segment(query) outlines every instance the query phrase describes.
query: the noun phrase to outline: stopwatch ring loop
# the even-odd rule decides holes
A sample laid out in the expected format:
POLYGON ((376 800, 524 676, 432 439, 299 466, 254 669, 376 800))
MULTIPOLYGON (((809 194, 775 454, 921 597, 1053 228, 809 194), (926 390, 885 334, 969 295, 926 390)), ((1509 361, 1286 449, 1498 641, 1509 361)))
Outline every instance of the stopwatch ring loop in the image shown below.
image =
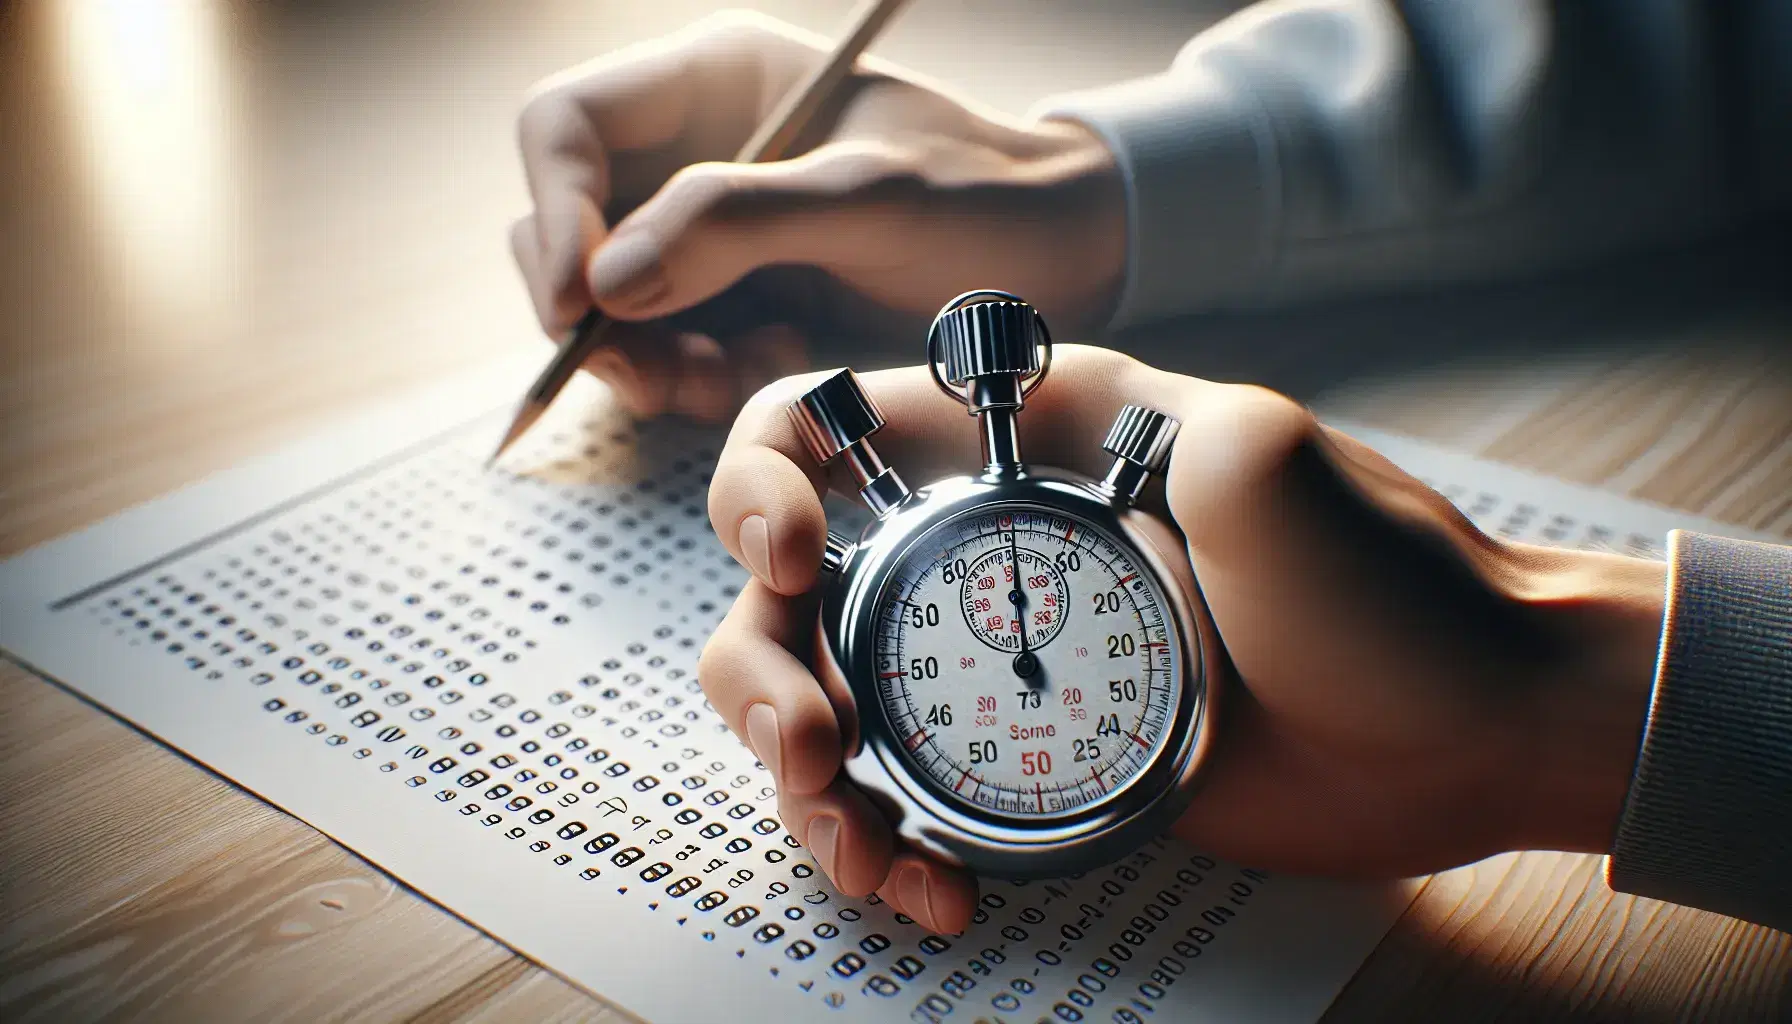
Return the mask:
MULTIPOLYGON (((977 289, 960 294, 945 304, 936 315, 929 330, 926 346, 927 366, 932 380, 943 393, 962 405, 970 405, 966 395, 947 381, 941 371, 943 360, 940 355, 939 323, 944 316, 976 301, 991 299, 1026 304, 1024 300, 1011 293, 994 289, 977 289)), ((1039 370, 1023 379, 1021 389, 1022 400, 1029 396, 1046 377, 1051 367, 1053 346, 1051 335, 1043 317, 1036 315, 1031 319, 1039 336, 1038 346, 1042 349, 1039 370)))

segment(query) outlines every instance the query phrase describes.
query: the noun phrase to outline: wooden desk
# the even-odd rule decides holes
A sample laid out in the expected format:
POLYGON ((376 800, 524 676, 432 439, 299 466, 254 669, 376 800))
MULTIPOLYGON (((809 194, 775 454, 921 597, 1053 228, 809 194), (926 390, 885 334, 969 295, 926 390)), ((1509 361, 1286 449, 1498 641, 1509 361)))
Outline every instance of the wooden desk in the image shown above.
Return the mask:
MULTIPOLYGON (((523 87, 551 69, 687 21, 710 3, 563 2, 532 6, 525 18, 495 4, 351 7, 137 5, 108 23, 97 2, 25 2, 0 15, 0 195, 0 346, 0 555, 61 534, 299 434, 339 410, 534 337, 502 240, 507 219, 524 209, 509 123, 523 87)), ((615 1012, 407 891, 327 839, 25 670, 0 663, 0 1016, 10 1020, 143 1016, 164 1019, 593 1019, 615 1012)), ((1725 307, 1687 319, 1661 319, 1624 347, 1538 360, 1536 346, 1477 346, 1478 364, 1431 355, 1422 370, 1394 359, 1310 395, 1322 408, 1687 510, 1792 537, 1792 368, 1781 354, 1791 319, 1725 307)), ((1609 894, 1592 857, 1506 856, 1433 878, 1327 1019, 1783 1019, 1792 1012, 1792 937, 1697 912, 1609 894)), ((1050 82, 993 72, 969 88, 1014 109, 1047 88, 1091 84, 1156 67, 1213 12, 1149 9, 1050 82)), ((926 70, 951 71, 951 55, 933 46, 962 17, 994 18, 1023 0, 919 6, 881 50, 926 70)), ((1086 33, 1073 3, 1017 31, 1019 52, 1086 33)), ((828 0, 765 4, 780 15, 827 30, 849 5, 828 0)))

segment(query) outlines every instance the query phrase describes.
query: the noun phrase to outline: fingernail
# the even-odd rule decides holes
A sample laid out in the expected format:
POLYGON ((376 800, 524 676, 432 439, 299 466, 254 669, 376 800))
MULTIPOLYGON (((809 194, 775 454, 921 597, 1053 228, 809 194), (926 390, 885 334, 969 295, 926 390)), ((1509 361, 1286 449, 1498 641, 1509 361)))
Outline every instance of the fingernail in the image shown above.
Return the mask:
POLYGON ((780 768, 781 756, 781 743, 775 709, 769 703, 755 702, 747 711, 745 716, 747 733, 755 754, 773 776, 774 784, 781 786, 780 768))
POLYGON ((769 585, 776 586, 772 570, 768 523, 763 516, 755 514, 744 518, 739 525, 739 540, 743 555, 753 573, 769 585))
POLYGON ((636 231, 613 237, 596 252, 588 268, 588 278, 593 294, 600 298, 615 298, 652 281, 657 275, 659 267, 659 246, 646 231, 636 231))
POLYGON ((584 366, 591 374, 618 390, 626 390, 633 382, 634 371, 625 358, 613 348, 601 349, 585 361, 584 366))
POLYGON ((807 828, 805 845, 824 873, 838 884, 834 876, 838 840, 841 824, 838 818, 828 814, 819 814, 812 818, 807 828))
POLYGON ((930 930, 934 930, 937 918, 930 902, 930 888, 925 868, 914 865, 905 867, 898 881, 897 892, 904 910, 919 923, 930 930))
POLYGON ((650 395, 641 375, 625 356, 611 349, 594 356, 584 364, 589 372, 608 387, 613 397, 630 416, 647 417, 656 414, 650 395))

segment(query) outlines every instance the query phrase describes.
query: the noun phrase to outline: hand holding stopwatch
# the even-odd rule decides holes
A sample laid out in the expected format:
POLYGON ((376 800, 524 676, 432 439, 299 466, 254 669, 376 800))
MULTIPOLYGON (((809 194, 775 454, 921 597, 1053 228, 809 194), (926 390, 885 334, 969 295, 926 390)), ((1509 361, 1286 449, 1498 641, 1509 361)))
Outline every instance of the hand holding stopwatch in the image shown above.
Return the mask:
POLYGON ((927 356, 936 384, 978 418, 986 464, 979 474, 939 479, 913 491, 868 443, 884 419, 851 370, 841 370, 793 402, 788 411, 812 456, 824 463, 839 458, 849 467, 875 520, 855 542, 830 534, 822 575, 823 674, 854 701, 859 732, 845 759, 846 773, 889 815, 906 841, 980 874, 1042 878, 1080 871, 1124 854, 1166 827, 1187 803, 1194 776, 1210 744, 1211 632, 1201 598, 1162 563, 1133 504, 1149 475, 1165 468, 1179 423, 1160 412, 1133 405, 1121 410, 1101 447, 1115 458, 1103 480, 1023 461, 1016 424, 1028 397, 1050 371, 1051 338, 1035 309, 1010 294, 977 290, 943 307, 928 336, 927 356))

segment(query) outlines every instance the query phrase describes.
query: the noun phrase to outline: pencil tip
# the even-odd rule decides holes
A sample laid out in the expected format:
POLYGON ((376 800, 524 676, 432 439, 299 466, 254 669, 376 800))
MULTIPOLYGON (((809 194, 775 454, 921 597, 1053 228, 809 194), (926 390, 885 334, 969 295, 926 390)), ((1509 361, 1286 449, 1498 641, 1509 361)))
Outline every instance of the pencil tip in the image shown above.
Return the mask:
POLYGON ((489 471, 509 447, 539 420, 546 407, 542 404, 526 400, 514 416, 504 436, 493 453, 485 462, 484 469, 489 471))

